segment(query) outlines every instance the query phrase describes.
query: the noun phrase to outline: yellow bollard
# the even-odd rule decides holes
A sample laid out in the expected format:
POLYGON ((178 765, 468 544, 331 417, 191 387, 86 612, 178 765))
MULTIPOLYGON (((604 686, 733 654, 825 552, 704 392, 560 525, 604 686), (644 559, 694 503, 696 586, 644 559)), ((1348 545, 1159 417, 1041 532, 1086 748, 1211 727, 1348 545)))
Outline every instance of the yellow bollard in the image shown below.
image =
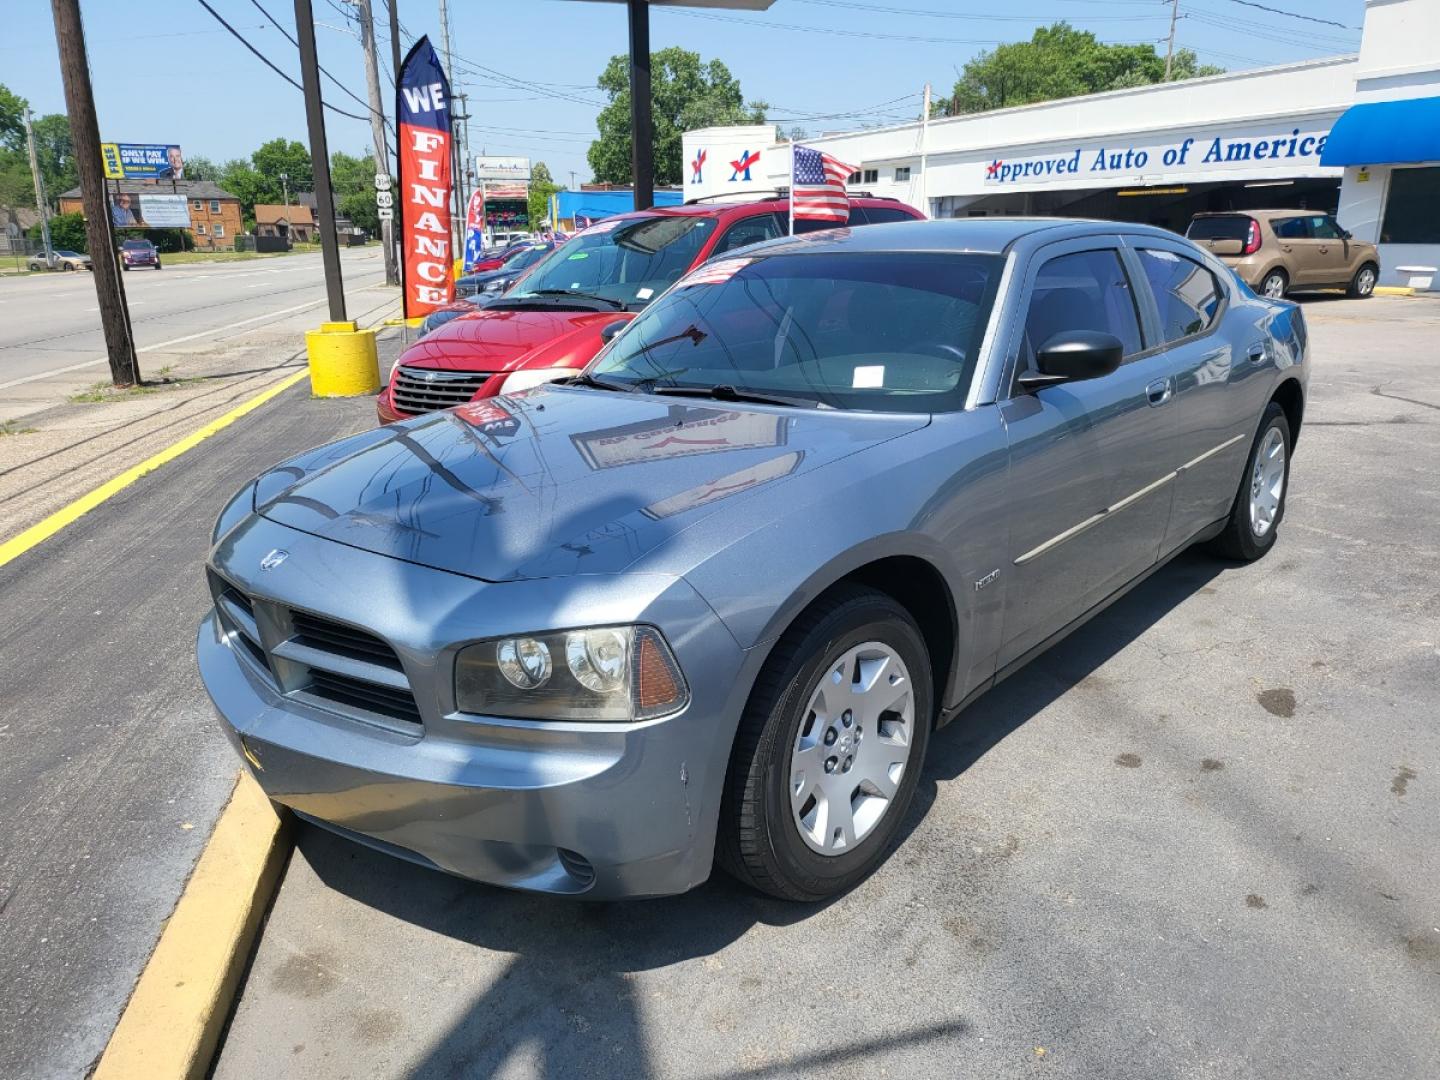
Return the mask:
POLYGON ((379 364, 374 329, 358 329, 353 321, 323 323, 321 329, 305 332, 312 393, 315 397, 346 397, 378 393, 380 386, 379 364))

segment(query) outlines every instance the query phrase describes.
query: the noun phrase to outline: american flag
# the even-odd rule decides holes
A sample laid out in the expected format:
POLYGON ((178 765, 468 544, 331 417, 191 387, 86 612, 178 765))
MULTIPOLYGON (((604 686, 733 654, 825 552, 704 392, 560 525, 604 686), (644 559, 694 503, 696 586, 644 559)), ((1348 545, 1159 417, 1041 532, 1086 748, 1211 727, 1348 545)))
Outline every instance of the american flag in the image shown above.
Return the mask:
POLYGON ((796 144, 793 148, 791 207, 793 219, 848 222, 849 204, 845 191, 845 180, 857 169, 823 152, 796 144))

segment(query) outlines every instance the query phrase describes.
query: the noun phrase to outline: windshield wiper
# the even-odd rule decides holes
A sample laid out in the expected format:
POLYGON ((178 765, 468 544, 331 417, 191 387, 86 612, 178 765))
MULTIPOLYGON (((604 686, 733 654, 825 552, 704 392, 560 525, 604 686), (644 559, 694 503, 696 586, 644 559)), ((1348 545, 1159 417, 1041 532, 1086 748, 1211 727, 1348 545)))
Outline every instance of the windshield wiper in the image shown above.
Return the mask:
POLYGON ((524 296, 551 296, 590 300, 608 305, 616 310, 625 310, 626 305, 621 301, 582 291, 552 288, 532 290, 524 296))
POLYGON ((716 400, 729 402, 769 404, 803 408, 820 408, 822 403, 812 400, 739 389, 728 383, 708 387, 676 386, 657 386, 647 391, 657 395, 711 398, 716 400))
POLYGON ((584 386, 604 390, 626 392, 632 392, 630 387, 600 379, 583 372, 571 378, 556 381, 568 386, 584 386))

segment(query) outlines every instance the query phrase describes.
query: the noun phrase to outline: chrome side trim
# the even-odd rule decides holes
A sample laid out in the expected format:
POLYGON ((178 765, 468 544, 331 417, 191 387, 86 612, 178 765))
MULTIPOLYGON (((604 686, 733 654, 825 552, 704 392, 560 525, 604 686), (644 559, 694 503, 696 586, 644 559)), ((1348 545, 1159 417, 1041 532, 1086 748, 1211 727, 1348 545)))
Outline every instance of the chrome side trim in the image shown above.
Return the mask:
POLYGON ((1167 474, 1021 555, 1013 561, 1016 566, 1023 565, 1098 524, 1112 515, 1132 505, 1203 461, 1243 439, 1242 433, 1216 446, 1167 474))
POLYGON ((1237 435, 1223 443, 1218 445, 1179 467, 1177 473, 1183 473, 1210 457, 1243 440, 1245 435, 1237 435))

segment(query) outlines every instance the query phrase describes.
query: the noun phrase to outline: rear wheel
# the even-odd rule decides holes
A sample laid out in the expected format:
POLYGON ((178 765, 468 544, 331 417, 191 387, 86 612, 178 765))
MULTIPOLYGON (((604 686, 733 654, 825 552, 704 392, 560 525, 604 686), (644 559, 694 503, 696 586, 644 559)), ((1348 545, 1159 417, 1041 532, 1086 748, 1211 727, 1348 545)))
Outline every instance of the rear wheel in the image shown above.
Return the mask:
POLYGON ((743 882, 782 899, 813 902, 842 893, 868 876, 884 860, 917 786, 934 717, 929 651, 907 610, 886 594, 856 587, 835 591, 805 612, 780 640, 760 676, 741 722, 727 777, 716 851, 721 865, 743 882))
POLYGON ((1265 555, 1275 543, 1277 531, 1284 514, 1287 496, 1291 432, 1284 412, 1278 403, 1272 401, 1267 407, 1249 457, 1230 515, 1222 532, 1214 541, 1214 549, 1226 557, 1242 561, 1253 561, 1265 555))
POLYGON ((1377 279, 1377 267, 1371 263, 1365 263, 1358 269, 1347 290, 1347 295, 1353 298, 1368 298, 1373 295, 1377 279))
POLYGON ((1288 290, 1289 282, 1288 276, 1283 269, 1276 268, 1267 273, 1261 282, 1258 290, 1262 296, 1273 299, 1282 299, 1288 290))

